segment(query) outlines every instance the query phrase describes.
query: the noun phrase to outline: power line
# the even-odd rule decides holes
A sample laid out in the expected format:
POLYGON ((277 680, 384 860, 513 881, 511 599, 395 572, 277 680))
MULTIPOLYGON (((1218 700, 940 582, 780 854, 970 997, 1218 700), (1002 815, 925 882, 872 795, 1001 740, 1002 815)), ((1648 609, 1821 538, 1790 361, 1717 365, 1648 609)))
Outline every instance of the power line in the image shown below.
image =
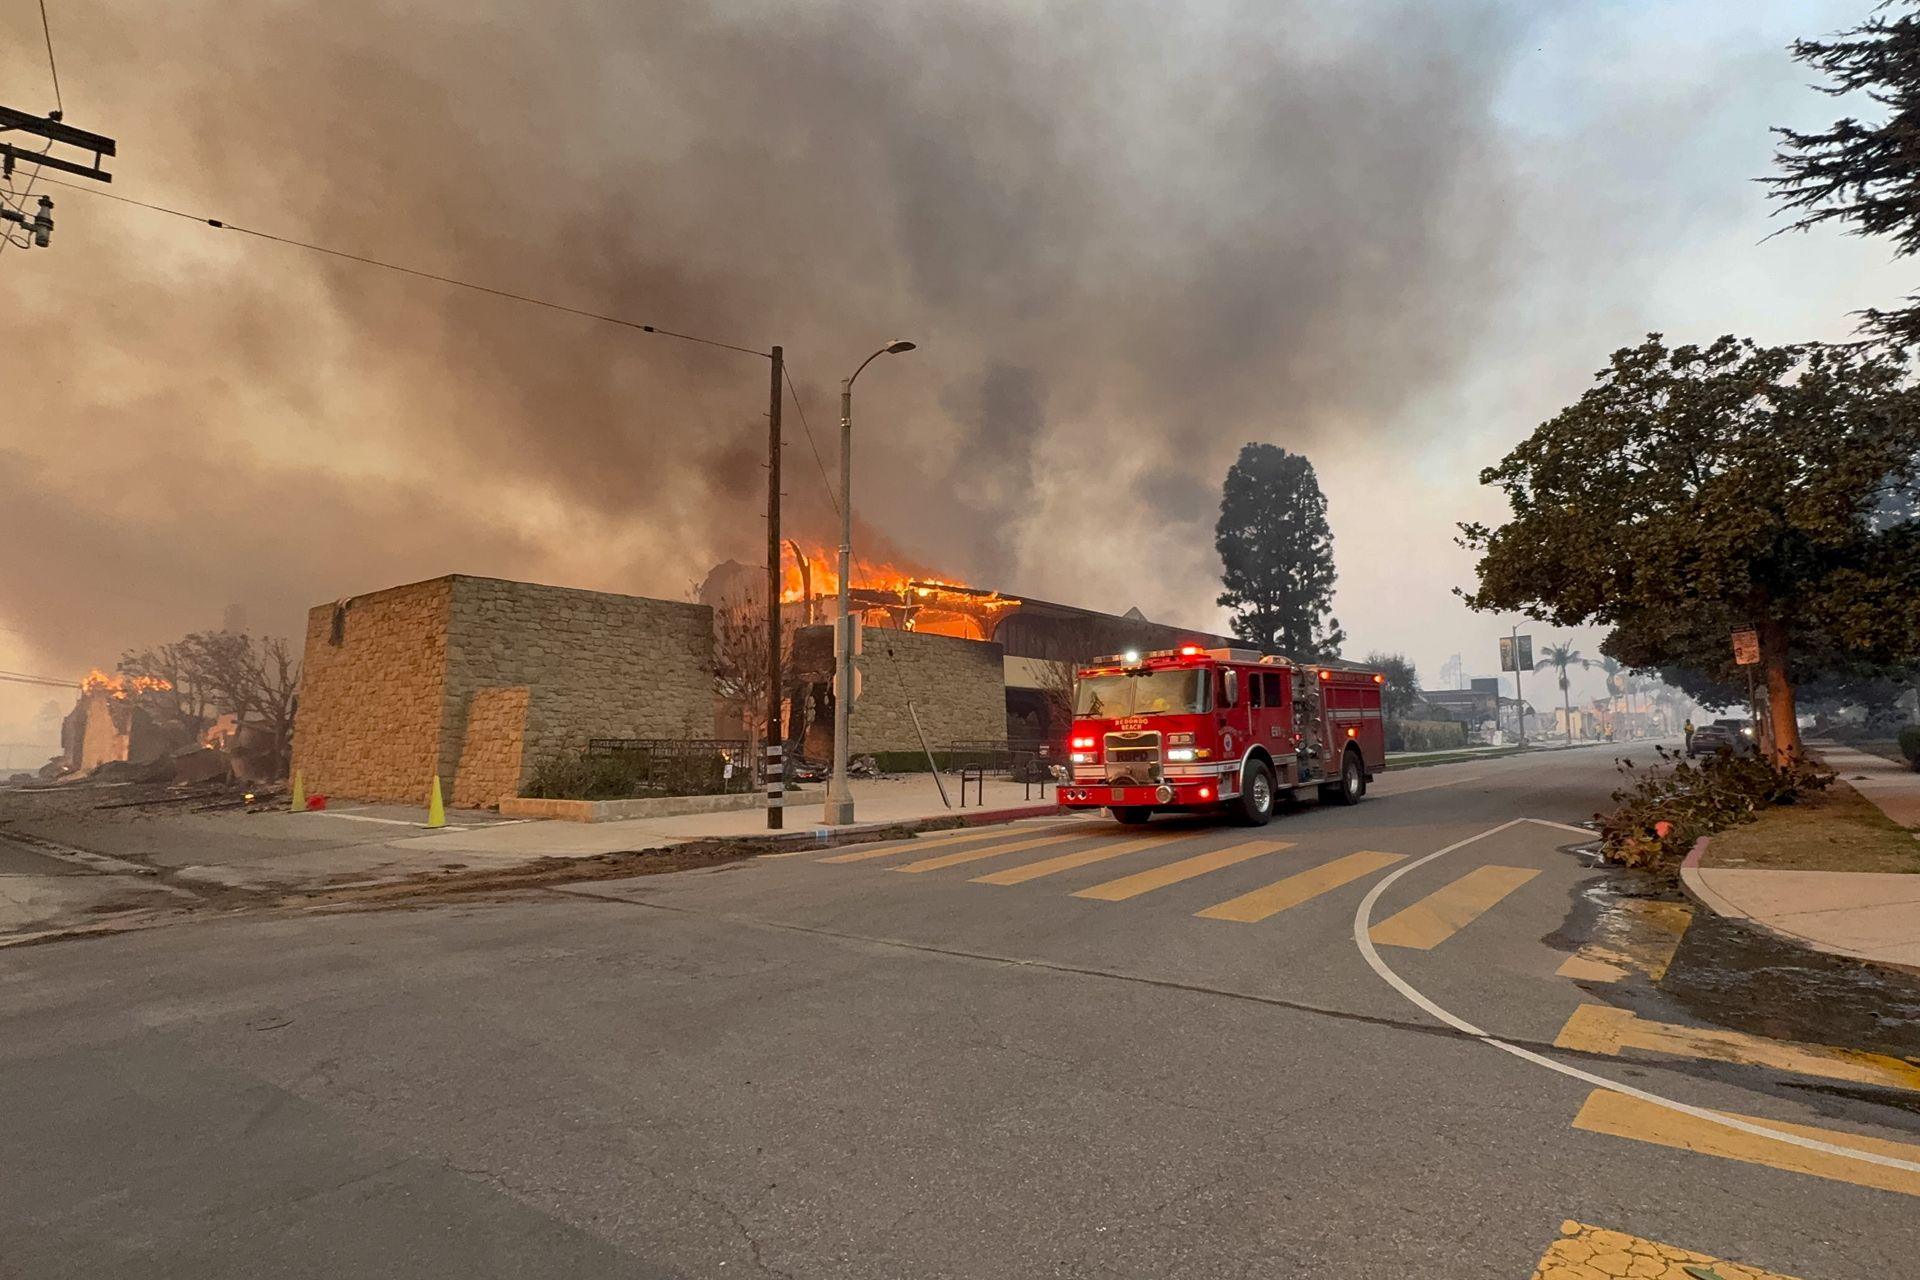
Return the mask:
POLYGON ((22 683, 43 686, 78 689, 82 682, 20 673, 0 671, 0 682, 22 683))
POLYGON ((398 264, 211 218, 53 178, 47 176, 46 181, 112 200, 204 224, 208 226, 449 285, 641 331, 767 359, 769 352, 667 329, 398 264))
MULTIPOLYGON (((258 238, 499 297, 646 332, 767 359, 770 353, 734 344, 670 330, 385 261, 271 233, 70 182, 48 176, 46 181, 126 204, 258 238)), ((782 373, 797 408, 830 503, 837 515, 840 507, 787 366, 783 362, 782 373)))
MULTIPOLYGON (((17 203, 11 199, 6 199, 6 203, 23 212, 32 193, 34 184, 42 175, 42 171, 37 165, 28 176, 24 188, 19 192, 17 203)), ((9 229, 0 240, 0 253, 4 253, 6 248, 17 243, 14 239, 12 233, 9 229)), ((43 157, 49 152, 54 144, 50 137, 40 153, 43 157)), ((9 197, 13 194, 11 190, 11 179, 8 178, 6 191, 0 194, 0 198, 9 197)), ((22 242, 21 247, 27 247, 22 242)))
POLYGON ((45 0, 39 0, 40 14, 42 18, 43 30, 56 101, 56 110, 64 117, 64 106, 62 101, 58 75, 45 0))
POLYGON ((839 503, 826 469, 806 419, 800 396, 789 373, 783 363, 782 372, 792 396, 811 450, 816 460, 829 501, 836 515, 839 511, 839 503))

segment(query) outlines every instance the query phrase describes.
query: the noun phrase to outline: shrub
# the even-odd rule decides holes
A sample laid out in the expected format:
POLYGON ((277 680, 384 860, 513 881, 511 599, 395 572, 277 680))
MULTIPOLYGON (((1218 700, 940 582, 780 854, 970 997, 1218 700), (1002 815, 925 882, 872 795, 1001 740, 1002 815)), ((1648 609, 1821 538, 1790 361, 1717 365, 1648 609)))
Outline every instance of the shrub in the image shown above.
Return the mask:
POLYGON ((522 791, 527 797, 592 800, 720 794, 754 789, 751 770, 737 765, 729 775, 725 755, 715 750, 656 756, 641 752, 574 752, 552 753, 537 760, 522 791))
POLYGON ((1920 771, 1920 727, 1908 727, 1902 729, 1898 736, 1898 745, 1903 755, 1916 769, 1920 771))
POLYGON ((1618 765, 1630 783, 1611 794, 1617 808, 1601 818, 1602 854, 1609 860, 1634 867, 1679 861, 1699 837, 1748 821, 1768 806, 1793 803, 1806 792, 1823 789, 1834 781, 1835 774, 1801 762, 1780 768, 1762 757, 1720 751, 1698 766, 1676 753, 1659 750, 1663 768, 1641 769, 1623 758, 1618 765))

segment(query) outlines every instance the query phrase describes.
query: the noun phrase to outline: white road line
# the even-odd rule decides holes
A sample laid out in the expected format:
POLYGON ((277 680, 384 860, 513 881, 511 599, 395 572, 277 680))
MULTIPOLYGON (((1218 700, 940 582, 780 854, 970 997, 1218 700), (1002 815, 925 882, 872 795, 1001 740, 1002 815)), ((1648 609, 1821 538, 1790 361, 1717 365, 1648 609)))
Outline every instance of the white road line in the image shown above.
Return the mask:
POLYGON ((1370 939, 1372 911, 1380 897, 1401 877, 1452 852, 1523 823, 1542 825, 1591 837, 1589 829, 1539 819, 1516 818, 1400 866, 1376 882, 1359 905, 1354 920, 1354 941, 1373 971, 1409 1001, 1444 1024, 1508 1054, 1576 1080, 1748 1134, 1839 1157, 1920 1174, 1920 1163, 1863 1151, 1775 1130, 1732 1116, 1674 1100, 1574 1067, 1498 1038, 1438 1005, 1394 972, 1379 956, 1370 939))
POLYGON ((343 820, 362 821, 389 825, 412 826, 421 825, 416 821, 385 818, 369 815, 328 810, 315 810, 311 812, 324 816, 343 820))
POLYGON ((1383 790, 1378 793, 1380 799, 1390 799, 1397 796, 1412 794, 1423 791, 1442 787, 1458 785, 1479 780, 1489 775, 1481 774, 1430 782, 1418 786, 1388 790, 1383 790))

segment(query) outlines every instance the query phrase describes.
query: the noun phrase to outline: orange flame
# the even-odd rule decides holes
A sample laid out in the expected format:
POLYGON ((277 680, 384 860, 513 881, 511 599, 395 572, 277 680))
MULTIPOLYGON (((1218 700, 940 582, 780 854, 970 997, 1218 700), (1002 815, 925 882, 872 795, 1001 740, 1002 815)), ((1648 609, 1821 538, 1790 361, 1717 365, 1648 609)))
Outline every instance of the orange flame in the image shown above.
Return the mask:
MULTIPOLYGON (((985 639, 993 632, 992 619, 1003 611, 1016 608, 1022 601, 893 562, 854 558, 850 589, 863 594, 858 607, 869 625, 985 639)), ((804 553, 804 566, 789 554, 783 568, 782 602, 797 603, 808 599, 829 602, 838 594, 837 553, 820 548, 804 553)))
POLYGON ((110 675, 94 667, 83 680, 81 685, 83 696, 100 693, 117 700, 126 700, 129 696, 141 693, 172 690, 173 686, 164 678, 143 676, 128 676, 118 673, 110 675))

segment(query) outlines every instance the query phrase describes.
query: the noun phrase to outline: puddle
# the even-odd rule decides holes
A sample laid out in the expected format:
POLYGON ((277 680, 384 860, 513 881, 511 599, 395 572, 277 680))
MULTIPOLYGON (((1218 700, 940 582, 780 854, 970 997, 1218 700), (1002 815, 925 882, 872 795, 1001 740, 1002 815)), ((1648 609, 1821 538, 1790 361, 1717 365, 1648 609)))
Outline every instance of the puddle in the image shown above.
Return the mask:
POLYGON ((1699 910, 1657 992, 1696 1019, 1735 1030, 1777 1039, 1836 1045, 1920 1059, 1920 977, 1814 951, 1699 910))

